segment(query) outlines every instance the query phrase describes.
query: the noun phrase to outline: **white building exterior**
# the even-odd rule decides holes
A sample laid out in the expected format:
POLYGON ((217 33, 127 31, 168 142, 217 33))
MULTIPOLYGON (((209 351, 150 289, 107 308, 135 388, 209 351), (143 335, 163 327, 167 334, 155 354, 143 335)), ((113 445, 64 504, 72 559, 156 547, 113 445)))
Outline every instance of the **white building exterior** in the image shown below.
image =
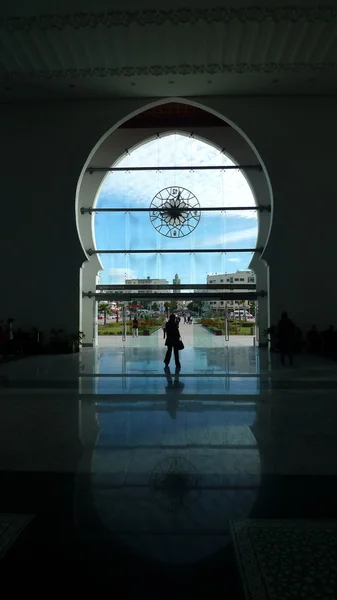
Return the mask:
MULTIPOLYGON (((143 285, 154 285, 167 284, 169 283, 167 279, 153 279, 149 277, 142 279, 125 279, 125 285, 136 285, 134 286, 143 285)), ((164 301, 157 301, 156 303, 159 307, 162 312, 164 309, 164 301)), ((136 290, 135 289, 135 293, 140 295, 145 291, 146 293, 149 291, 155 292, 155 289, 151 290, 136 290)), ((169 296, 171 290, 167 290, 168 296, 169 296)), ((155 304, 151 302, 151 307, 155 304)))
MULTIPOLYGON (((240 285, 240 289, 226 290, 221 290, 228 292, 247 292, 256 291, 247 288, 247 285, 256 285, 256 277, 254 271, 250 270, 239 270, 234 273, 226 273, 220 274, 216 273, 207 275, 207 284, 214 284, 218 283, 225 284, 232 284, 240 285)), ((224 310, 226 303, 226 301, 214 300, 206 303, 205 302, 204 309, 216 312, 220 312, 224 310)), ((244 308, 249 308, 249 301, 243 303, 239 301, 227 301, 227 308, 231 309, 244 308)))
MULTIPOLYGON (((152 279, 148 277, 144 279, 126 279, 125 281, 125 285, 136 285, 134 286, 143 285, 152 285, 169 284, 168 280, 164 279, 152 279)), ((141 294, 141 289, 140 292, 141 294)))

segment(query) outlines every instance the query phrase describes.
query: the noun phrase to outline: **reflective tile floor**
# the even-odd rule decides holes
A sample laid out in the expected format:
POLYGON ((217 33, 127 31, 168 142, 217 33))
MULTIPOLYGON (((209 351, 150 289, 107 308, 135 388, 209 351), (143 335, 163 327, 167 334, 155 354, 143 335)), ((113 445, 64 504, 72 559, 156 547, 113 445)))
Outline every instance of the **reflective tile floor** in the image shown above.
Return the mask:
POLYGON ((337 518, 337 363, 310 356, 296 357, 294 368, 280 366, 279 357, 250 345, 212 344, 214 338, 205 336, 203 344, 193 348, 190 338, 181 357, 182 371, 163 371, 164 348, 159 333, 152 341, 136 340, 101 345, 96 349, 85 349, 78 355, 36 357, 0 366, 0 512, 32 512, 36 517, 6 560, 53 558, 60 561, 78 559, 97 565, 86 573, 94 580, 102 560, 111 560, 117 575, 169 576, 178 582, 182 578, 196 588, 195 573, 203 575, 209 583, 225 578, 234 591, 230 598, 242 598, 242 593, 229 533, 229 520, 246 518, 337 518))

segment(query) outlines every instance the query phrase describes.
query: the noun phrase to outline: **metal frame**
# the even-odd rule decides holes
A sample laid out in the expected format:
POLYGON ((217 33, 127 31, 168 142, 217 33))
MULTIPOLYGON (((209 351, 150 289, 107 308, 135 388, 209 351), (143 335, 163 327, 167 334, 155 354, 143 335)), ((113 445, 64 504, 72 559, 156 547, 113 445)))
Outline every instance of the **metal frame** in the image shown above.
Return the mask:
POLYGON ((228 318, 228 310, 227 301, 224 309, 225 323, 225 341, 229 341, 229 335, 228 318))
POLYGON ((96 292, 104 290, 113 291, 121 291, 126 290, 130 291, 139 290, 151 291, 162 290, 204 290, 202 291, 210 290, 235 289, 242 290, 243 286, 245 290, 256 291, 256 284, 248 284, 244 283, 239 284, 227 283, 203 284, 196 284, 192 283, 186 284, 171 284, 139 284, 135 285, 131 284, 100 284, 96 285, 96 292))
POLYGON ((262 171, 262 166, 258 163, 253 165, 225 165, 221 166, 217 165, 203 166, 194 165, 176 166, 156 166, 122 167, 106 167, 94 166, 87 168, 86 173, 87 171, 90 175, 96 172, 124 172, 147 171, 154 171, 158 172, 163 171, 179 171, 214 170, 255 170, 262 171))
POLYGON ((126 318, 126 307, 125 302, 123 302, 122 315, 122 341, 125 342, 126 340, 127 333, 126 318))
POLYGON ((98 250, 88 249, 86 253, 90 256, 97 254, 122 254, 126 255, 133 254, 177 254, 186 253, 190 254, 203 253, 217 253, 221 254, 230 253, 256 252, 261 253, 263 252, 263 247, 256 248, 251 248, 229 249, 226 248, 222 249, 163 249, 160 250, 156 249, 126 250, 98 250))
MULTIPOLYGON (((167 211, 167 208, 141 207, 129 207, 99 208, 94 208, 92 207, 88 208, 82 207, 80 211, 82 215, 87 214, 109 212, 122 212, 126 213, 137 212, 163 212, 167 211)), ((222 212, 233 211, 253 211, 255 210, 259 212, 271 212, 271 205, 259 205, 261 206, 229 207, 223 207, 225 206, 217 207, 198 207, 198 212, 205 212, 218 211, 222 212)), ((195 211, 195 208, 186 207, 183 211, 195 211)))
POLYGON ((259 309, 258 304, 255 300, 255 336, 257 344, 259 344, 260 338, 260 330, 259 309))
POLYGON ((98 301, 116 300, 126 302, 133 300, 138 296, 140 299, 153 301, 158 300, 178 299, 179 300, 190 300, 200 298, 200 299, 232 301, 243 300, 256 301, 259 297, 263 297, 267 295, 265 291, 263 290, 255 292, 243 292, 239 293, 235 292, 223 292, 205 293, 201 292, 197 293, 172 292, 162 291, 163 292, 140 293, 135 290, 135 293, 127 292, 120 292, 120 291, 104 293, 91 292, 91 291, 82 293, 82 297, 94 298, 98 301))

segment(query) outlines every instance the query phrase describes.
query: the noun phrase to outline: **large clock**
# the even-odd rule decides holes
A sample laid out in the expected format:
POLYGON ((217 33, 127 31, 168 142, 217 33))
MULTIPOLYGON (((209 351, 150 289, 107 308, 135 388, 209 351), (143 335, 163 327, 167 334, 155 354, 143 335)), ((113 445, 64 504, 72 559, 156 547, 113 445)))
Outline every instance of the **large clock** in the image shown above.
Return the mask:
POLYGON ((150 208, 150 219, 153 226, 161 235, 171 238, 178 238, 186 236, 193 232, 199 223, 201 214, 199 201, 193 193, 185 188, 177 186, 173 186, 165 188, 156 194, 151 203, 150 208))

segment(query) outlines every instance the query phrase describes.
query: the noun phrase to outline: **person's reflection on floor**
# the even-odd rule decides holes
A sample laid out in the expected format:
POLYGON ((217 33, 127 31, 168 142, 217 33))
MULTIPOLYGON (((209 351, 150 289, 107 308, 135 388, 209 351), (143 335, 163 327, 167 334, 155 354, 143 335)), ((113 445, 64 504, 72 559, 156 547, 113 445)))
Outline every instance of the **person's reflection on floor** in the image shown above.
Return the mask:
POLYGON ((180 369, 177 368, 175 371, 174 378, 173 378, 169 367, 165 367, 164 371, 166 376, 167 383, 166 388, 166 392, 169 396, 167 400, 167 409, 172 419, 176 419, 179 402, 178 395, 184 390, 185 384, 180 381, 180 369))

